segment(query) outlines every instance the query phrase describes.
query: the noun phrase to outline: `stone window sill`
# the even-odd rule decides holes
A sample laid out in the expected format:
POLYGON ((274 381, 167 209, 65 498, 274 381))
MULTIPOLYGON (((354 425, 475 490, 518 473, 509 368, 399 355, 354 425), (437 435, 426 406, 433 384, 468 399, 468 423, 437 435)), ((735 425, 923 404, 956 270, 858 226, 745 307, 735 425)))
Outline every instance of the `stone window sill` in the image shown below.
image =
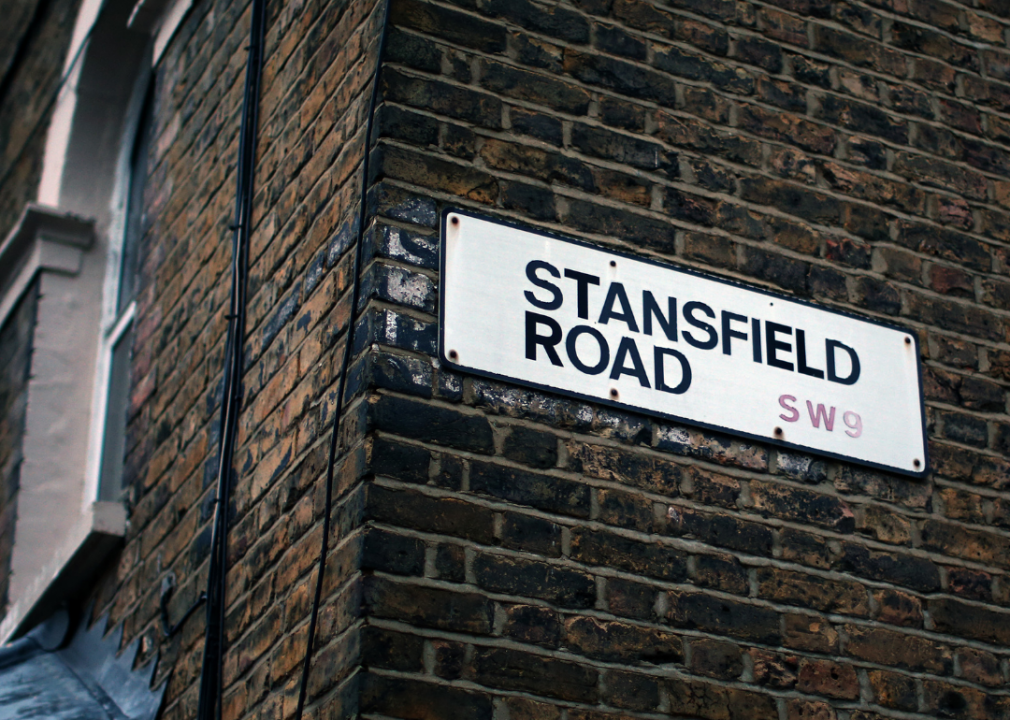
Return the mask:
POLYGON ((121 502, 94 502, 78 519, 52 557, 25 586, 26 590, 9 608, 0 627, 0 644, 15 639, 44 619, 93 578, 110 554, 120 543, 126 530, 126 514, 121 502))

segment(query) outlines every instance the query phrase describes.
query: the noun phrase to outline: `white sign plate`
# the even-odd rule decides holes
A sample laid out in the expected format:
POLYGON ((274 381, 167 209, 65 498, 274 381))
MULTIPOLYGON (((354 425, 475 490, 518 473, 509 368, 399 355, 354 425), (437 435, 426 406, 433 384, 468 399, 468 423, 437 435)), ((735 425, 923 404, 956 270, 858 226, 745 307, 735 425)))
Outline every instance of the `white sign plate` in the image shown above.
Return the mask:
POLYGON ((915 476, 924 475, 928 465, 917 337, 914 333, 744 285, 455 210, 443 212, 440 308, 440 350, 442 361, 457 369, 643 412, 915 476))

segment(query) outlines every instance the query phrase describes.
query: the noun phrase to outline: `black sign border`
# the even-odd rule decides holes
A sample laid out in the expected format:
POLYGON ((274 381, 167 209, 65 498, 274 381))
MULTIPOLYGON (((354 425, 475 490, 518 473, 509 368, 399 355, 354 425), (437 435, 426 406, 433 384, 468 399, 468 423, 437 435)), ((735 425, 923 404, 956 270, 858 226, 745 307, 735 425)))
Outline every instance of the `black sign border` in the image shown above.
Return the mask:
POLYGON ((798 450, 814 455, 838 460, 923 480, 931 470, 922 376, 922 364, 918 333, 909 328, 825 306, 810 301, 672 263, 631 253, 549 231, 526 224, 456 207, 445 207, 440 216, 438 343, 439 362, 453 370, 505 382, 638 414, 671 420, 693 427, 697 427, 780 447, 798 450), (848 456, 694 420, 671 414, 647 410, 636 406, 527 381, 501 374, 480 370, 453 362, 447 357, 444 338, 445 314, 445 293, 441 291, 445 273, 447 246, 445 240, 448 217, 452 214, 482 220, 548 238, 596 250, 613 256, 650 264, 671 271, 734 286, 763 295, 807 306, 819 310, 904 333, 912 338, 916 357, 920 412, 923 442, 923 469, 917 472, 885 465, 848 456))

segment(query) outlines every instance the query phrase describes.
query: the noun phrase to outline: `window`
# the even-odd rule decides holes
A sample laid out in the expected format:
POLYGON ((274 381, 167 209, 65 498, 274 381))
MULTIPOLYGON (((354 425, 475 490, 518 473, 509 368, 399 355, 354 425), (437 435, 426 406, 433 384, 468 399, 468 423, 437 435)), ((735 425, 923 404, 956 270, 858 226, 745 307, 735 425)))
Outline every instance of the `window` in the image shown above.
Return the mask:
POLYGON ((10 571, 10 604, 0 623, 0 643, 21 635, 91 580, 122 541, 126 526, 122 484, 138 264, 145 227, 143 201, 154 122, 151 83, 152 54, 164 48, 187 9, 189 0, 81 0, 61 85, 47 128, 36 204, 29 206, 9 238, 0 240, 0 319, 9 311, 25 288, 38 284, 37 318, 31 348, 31 368, 10 571))
POLYGON ((98 362, 99 372, 96 402, 96 430, 100 428, 100 435, 93 437, 94 453, 98 453, 97 477, 95 499, 102 501, 119 501, 122 490, 122 465, 125 448, 126 415, 129 401, 130 369, 138 263, 145 226, 144 217, 144 193, 148 171, 147 162, 152 131, 152 91, 148 87, 131 147, 125 175, 121 183, 121 221, 112 225, 120 230, 118 243, 110 243, 106 295, 98 362))

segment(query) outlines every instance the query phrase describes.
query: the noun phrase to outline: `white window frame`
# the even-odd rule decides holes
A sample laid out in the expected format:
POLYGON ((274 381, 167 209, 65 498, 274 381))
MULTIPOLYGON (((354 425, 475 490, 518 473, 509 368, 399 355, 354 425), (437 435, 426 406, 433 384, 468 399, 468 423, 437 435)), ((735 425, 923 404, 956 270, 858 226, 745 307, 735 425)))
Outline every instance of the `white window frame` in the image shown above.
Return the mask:
POLYGON ((131 157, 140 127, 148 85, 152 80, 152 73, 146 68, 139 73, 134 86, 117 162, 115 188, 113 193, 111 222, 109 227, 105 277, 103 286, 101 323, 94 386, 82 509, 99 500, 102 480, 101 474, 104 444, 104 434, 110 389, 112 382, 112 358, 115 347, 132 327, 137 304, 133 301, 117 316, 125 244, 127 240, 127 218, 132 177, 131 157))

